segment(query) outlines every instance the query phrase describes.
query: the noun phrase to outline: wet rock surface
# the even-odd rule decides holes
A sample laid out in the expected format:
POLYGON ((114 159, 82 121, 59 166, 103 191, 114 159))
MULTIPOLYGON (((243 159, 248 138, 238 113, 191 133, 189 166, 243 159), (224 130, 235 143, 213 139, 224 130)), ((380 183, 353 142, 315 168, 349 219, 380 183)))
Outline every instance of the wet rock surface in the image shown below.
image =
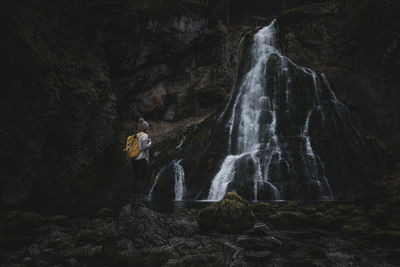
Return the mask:
MULTIPOLYGON (((399 3, 395 1, 381 1, 369 0, 362 3, 350 0, 352 1, 331 1, 321 4, 304 6, 284 11, 279 18, 280 32, 277 40, 283 53, 299 64, 308 66, 321 72, 326 73, 339 99, 347 105, 359 128, 361 133, 367 137, 370 147, 376 146, 389 155, 394 161, 398 162, 399 138, 399 125, 396 118, 399 114, 399 92, 398 88, 399 54, 398 44, 400 31, 398 13, 400 9, 399 3), (380 17, 383 19, 379 22, 370 19, 374 17, 380 17), (378 117, 385 118, 384 120, 377 119, 378 117)), ((389 158, 383 157, 385 166, 391 165, 389 158)))
POLYGON ((255 214, 256 222, 244 233, 220 233, 214 230, 199 229, 196 219, 203 210, 182 210, 178 213, 164 214, 142 207, 131 210, 128 205, 121 209, 119 217, 114 217, 102 209, 93 217, 81 218, 70 218, 64 215, 48 216, 33 212, 14 211, 3 215, 0 224, 0 255, 2 259, 1 266, 11 266, 16 263, 24 266, 150 266, 304 266, 396 266, 400 255, 400 232, 398 219, 399 207, 392 202, 375 203, 373 206, 359 205, 352 203, 313 203, 284 202, 280 203, 257 203, 249 204, 247 209, 255 214), (304 215, 304 223, 300 224, 295 220, 283 224, 271 217, 284 212, 296 212, 304 215), (373 210, 387 210, 386 222, 375 224, 369 213, 373 210), (334 223, 326 224, 319 222, 325 218, 329 221, 333 218, 340 218, 334 223), (18 227, 27 224, 32 226, 24 232, 18 227))

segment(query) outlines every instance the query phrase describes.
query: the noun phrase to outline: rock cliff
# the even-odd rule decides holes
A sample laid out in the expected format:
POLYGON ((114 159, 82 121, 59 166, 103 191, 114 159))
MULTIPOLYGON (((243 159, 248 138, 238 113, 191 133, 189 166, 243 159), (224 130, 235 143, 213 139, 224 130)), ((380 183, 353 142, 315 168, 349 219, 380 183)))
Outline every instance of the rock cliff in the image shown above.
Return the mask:
POLYGON ((130 175, 128 167, 124 167, 121 147, 127 134, 135 130, 135 121, 140 114, 144 116, 153 124, 152 135, 156 145, 155 150, 165 151, 167 146, 175 146, 183 132, 191 126, 200 123, 217 109, 225 99, 231 89, 237 64, 238 48, 241 37, 255 25, 267 24, 272 15, 286 9, 279 17, 280 35, 278 42, 282 51, 297 63, 327 74, 340 99, 348 106, 363 135, 367 137, 384 165, 391 168, 399 161, 399 80, 399 21, 396 16, 400 8, 396 1, 273 1, 267 2, 249 1, 244 7, 242 1, 195 1, 171 0, 68 1, 26 0, 18 2, 9 0, 1 2, 0 45, 1 62, 0 141, 2 147, 0 180, 2 205, 11 205, 33 200, 78 200, 105 197, 110 180, 113 186, 130 175))

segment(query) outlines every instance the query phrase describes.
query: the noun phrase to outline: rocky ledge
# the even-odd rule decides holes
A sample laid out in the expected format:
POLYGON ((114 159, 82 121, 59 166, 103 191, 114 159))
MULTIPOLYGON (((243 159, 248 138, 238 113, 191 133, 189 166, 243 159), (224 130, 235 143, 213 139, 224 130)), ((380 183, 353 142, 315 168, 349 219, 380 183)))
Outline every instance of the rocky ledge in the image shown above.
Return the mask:
POLYGON ((231 193, 220 203, 199 210, 186 209, 174 214, 164 214, 142 207, 131 210, 129 206, 123 207, 118 216, 113 216, 112 210, 103 208, 90 218, 70 218, 64 215, 46 216, 33 212, 12 211, 2 216, 0 227, 1 234, 0 243, 1 266, 185 266, 381 266, 396 266, 400 259, 400 245, 399 200, 394 198, 389 201, 367 206, 357 205, 353 203, 299 203, 293 202, 271 203, 248 203, 235 193, 231 193))

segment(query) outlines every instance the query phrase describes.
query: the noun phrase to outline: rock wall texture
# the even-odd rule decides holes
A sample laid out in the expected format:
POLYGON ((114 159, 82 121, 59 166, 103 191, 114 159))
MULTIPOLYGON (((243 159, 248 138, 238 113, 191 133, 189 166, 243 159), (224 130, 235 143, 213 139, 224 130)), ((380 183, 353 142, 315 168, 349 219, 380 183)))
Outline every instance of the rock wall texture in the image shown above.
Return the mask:
POLYGON ((279 44, 284 52, 298 63, 326 73, 339 97, 349 106, 357 124, 366 136, 388 154, 392 162, 398 162, 399 142, 399 99, 398 95, 399 51, 399 21, 396 17, 400 6, 394 1, 335 1, 295 8, 299 5, 326 1, 248 1, 244 7, 242 1, 126 0, 74 1, 26 0, 18 2, 7 0, 0 3, 0 53, 2 60, 0 67, 2 90, 0 100, 0 141, 2 152, 0 156, 0 195, 2 205, 11 205, 33 200, 78 200, 102 197, 123 178, 129 177, 130 167, 125 167, 121 147, 126 136, 134 130, 137 117, 142 115, 151 122, 155 150, 165 151, 165 146, 177 143, 182 133, 191 126, 199 123, 215 111, 225 99, 231 89, 237 64, 238 48, 241 37, 255 25, 267 24, 271 16, 286 8, 294 8, 283 12, 279 18, 280 30, 279 44))
POLYGON ((399 48, 400 34, 400 21, 397 15, 400 10, 400 4, 395 1, 370 1, 331 1, 326 3, 287 10, 279 18, 279 42, 284 53, 299 64, 309 66, 327 75, 333 88, 340 100, 348 106, 361 133, 369 139, 371 143, 380 147, 381 151, 389 154, 389 158, 384 156, 383 160, 388 168, 399 160, 400 145, 399 138, 400 123, 399 116, 400 93, 399 86, 400 56, 399 48))
POLYGON ((83 168, 87 167, 97 154, 103 150, 110 142, 116 117, 116 100, 109 77, 109 70, 104 60, 103 50, 84 41, 84 35, 79 31, 80 23, 74 20, 70 6, 64 6, 57 2, 46 1, 22 1, 17 4, 12 1, 3 1, 1 20, 1 72, 1 128, 0 136, 2 151, 0 158, 1 172, 1 203, 17 203, 32 196, 33 191, 38 197, 43 193, 54 196, 70 194, 69 179, 76 176, 83 168))

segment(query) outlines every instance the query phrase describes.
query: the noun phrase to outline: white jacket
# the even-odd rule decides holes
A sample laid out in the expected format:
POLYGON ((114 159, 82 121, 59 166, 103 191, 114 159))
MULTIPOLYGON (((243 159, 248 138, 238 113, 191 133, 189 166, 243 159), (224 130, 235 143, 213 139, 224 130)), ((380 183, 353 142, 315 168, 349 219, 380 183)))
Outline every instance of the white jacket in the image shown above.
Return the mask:
POLYGON ((144 159, 149 163, 149 148, 151 147, 152 143, 151 141, 149 142, 148 134, 144 133, 143 134, 139 136, 138 142, 138 146, 140 151, 140 153, 135 159, 135 160, 139 160, 144 159))

